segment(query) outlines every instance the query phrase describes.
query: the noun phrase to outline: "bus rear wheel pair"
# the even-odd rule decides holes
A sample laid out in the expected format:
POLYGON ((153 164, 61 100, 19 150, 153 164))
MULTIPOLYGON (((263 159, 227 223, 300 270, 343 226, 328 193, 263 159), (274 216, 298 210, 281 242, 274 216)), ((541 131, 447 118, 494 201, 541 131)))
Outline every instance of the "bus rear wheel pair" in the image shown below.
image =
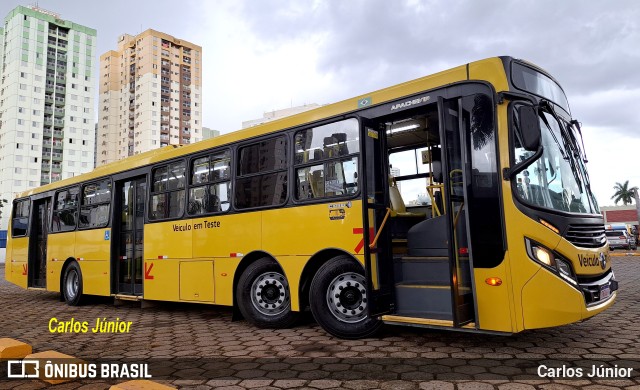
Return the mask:
MULTIPOLYGON (((368 317, 367 312, 368 300, 365 280, 361 266, 348 256, 338 256, 328 261, 319 268, 311 283, 309 295, 309 300, 312 313, 319 325, 329 333, 340 338, 353 339, 371 336, 379 330, 382 324, 378 319, 368 317)), ((280 328, 292 326, 298 319, 300 313, 291 310, 291 302, 288 282, 277 263, 264 257, 248 266, 239 279, 236 292, 240 313, 251 323, 259 327, 280 328)))

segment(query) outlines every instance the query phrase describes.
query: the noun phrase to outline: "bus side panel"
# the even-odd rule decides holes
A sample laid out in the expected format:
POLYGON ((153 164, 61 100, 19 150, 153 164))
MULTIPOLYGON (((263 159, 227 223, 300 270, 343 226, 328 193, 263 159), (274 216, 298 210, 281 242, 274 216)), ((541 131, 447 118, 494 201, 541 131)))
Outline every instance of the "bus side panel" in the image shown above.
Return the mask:
POLYGON ((168 259, 192 259, 192 234, 193 230, 192 221, 188 220, 179 220, 177 221, 162 222, 149 224, 144 225, 144 258, 148 260, 157 259, 161 257, 168 259))
POLYGON ((585 305, 584 297, 580 292, 570 286, 558 277, 545 269, 541 268, 534 276, 522 289, 522 308, 523 312, 525 329, 530 329, 550 327, 573 323, 582 319, 582 311, 585 305))
POLYGON ((510 284, 508 281, 509 263, 508 256, 507 255, 501 264, 493 268, 474 268, 474 274, 476 290, 477 302, 478 323, 483 330, 488 330, 504 332, 514 332, 514 325, 512 319, 512 297, 510 297, 510 284), (492 286, 484 282, 491 277, 495 277, 499 278, 504 282, 499 286, 492 286))
POLYGON ((101 295, 106 296, 110 295, 110 280, 109 276, 110 272, 110 251, 111 241, 104 237, 110 237, 110 233, 104 233, 111 229, 95 229, 76 232, 76 256, 83 259, 80 263, 83 279, 83 292, 92 295, 101 295))
POLYGON ((214 257, 215 293, 215 304, 232 306, 233 302, 233 283, 236 270, 243 256, 255 251, 263 249, 262 244, 261 224, 263 212, 251 212, 239 214, 212 216, 193 220, 193 250, 194 258, 200 259, 204 258, 209 259, 214 257))
POLYGON ((145 259, 143 266, 144 275, 143 276, 143 293, 144 299, 170 301, 179 301, 179 276, 179 269, 180 261, 169 259, 145 259))
MULTIPOLYGON (((60 290, 61 271, 64 263, 68 258, 76 259, 75 250, 75 232, 68 232, 66 233, 57 233, 48 235, 47 252, 47 290, 59 292, 60 290)), ((85 280, 84 285, 88 284, 85 280)))
POLYGON ((327 204, 320 204, 265 211, 263 215, 262 231, 264 239, 264 250, 275 255, 303 255, 310 256, 321 250, 329 248, 338 248, 350 253, 362 253, 362 216, 361 201, 341 201, 327 204))
MULTIPOLYGON (((7 280, 21 287, 26 288, 27 286, 27 261, 29 241, 29 237, 22 237, 18 238, 9 238, 6 250, 6 260, 5 276, 7 280)), ((11 234, 11 230, 9 230, 7 234, 11 234)))
MULTIPOLYGON (((262 249, 261 221, 263 212, 251 212, 238 214, 214 216, 196 219, 189 223, 193 225, 193 257, 198 259, 207 258, 218 258, 241 257, 237 253, 245 255, 253 251, 262 249)), ((278 212, 285 211, 279 208, 278 212)), ((165 237, 174 237, 170 234, 165 237)), ((216 274, 218 268, 216 264, 216 274)))
POLYGON ((219 305, 233 306, 233 284, 235 271, 240 263, 241 259, 240 257, 218 258, 214 259, 214 267, 215 283, 214 287, 215 293, 215 303, 219 305))

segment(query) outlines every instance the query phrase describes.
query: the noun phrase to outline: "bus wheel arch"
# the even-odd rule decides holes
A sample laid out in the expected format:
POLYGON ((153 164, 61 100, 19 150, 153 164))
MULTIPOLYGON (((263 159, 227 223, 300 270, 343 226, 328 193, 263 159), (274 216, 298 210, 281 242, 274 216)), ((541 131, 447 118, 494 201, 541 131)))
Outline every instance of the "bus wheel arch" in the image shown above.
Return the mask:
POLYGON ((378 332, 382 326, 382 320, 368 316, 368 300, 364 267, 351 256, 341 255, 331 259, 323 264, 314 276, 309 289, 309 298, 311 311, 317 323, 327 332, 337 337, 347 339, 357 339, 371 336, 378 332))
POLYGON ((79 263, 73 258, 68 258, 62 268, 60 283, 60 289, 62 300, 71 306, 77 306, 81 304, 83 300, 83 281, 82 272, 79 263))
POLYGON ((259 327, 268 328, 286 328, 294 324, 299 319, 299 312, 291 311, 291 293, 288 281, 282 267, 273 256, 261 251, 257 251, 249 254, 243 258, 234 275, 233 293, 234 311, 234 317, 240 317, 259 327))

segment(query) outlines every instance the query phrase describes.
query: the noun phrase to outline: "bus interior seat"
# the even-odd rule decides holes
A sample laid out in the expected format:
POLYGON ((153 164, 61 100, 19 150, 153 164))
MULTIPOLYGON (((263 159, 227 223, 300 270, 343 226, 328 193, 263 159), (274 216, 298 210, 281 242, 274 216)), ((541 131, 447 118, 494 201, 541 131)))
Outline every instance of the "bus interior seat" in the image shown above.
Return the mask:
POLYGON ((324 197, 324 179, 322 170, 316 170, 307 174, 309 183, 311 188, 311 192, 314 198, 319 198, 324 197))
POLYGON ((425 218, 427 213, 408 212, 406 209, 406 205, 401 195, 396 182, 395 177, 391 176, 389 178, 389 191, 392 214, 391 213, 392 218, 397 216, 402 217, 425 218))

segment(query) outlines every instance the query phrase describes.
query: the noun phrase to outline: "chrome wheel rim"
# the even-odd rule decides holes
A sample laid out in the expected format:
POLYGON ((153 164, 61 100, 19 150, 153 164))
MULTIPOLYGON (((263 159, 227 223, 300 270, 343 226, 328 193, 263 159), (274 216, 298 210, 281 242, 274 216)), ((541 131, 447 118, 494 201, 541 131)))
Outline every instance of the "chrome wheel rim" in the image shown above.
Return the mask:
POLYGON ((285 276, 277 272, 266 272, 257 277, 252 284, 251 289, 251 300, 255 309, 261 313, 268 316, 275 316, 280 314, 289 309, 290 303, 289 286, 285 276))
POLYGON ((75 298, 78 292, 79 284, 79 280, 77 272, 73 270, 69 272, 69 273, 66 280, 66 288, 67 296, 70 300, 71 299, 75 298))
POLYGON ((333 315, 342 322, 349 323, 356 323, 364 320, 367 316, 367 308, 368 298, 364 276, 354 272, 350 272, 339 275, 332 280, 327 289, 326 299, 328 307, 333 315))

